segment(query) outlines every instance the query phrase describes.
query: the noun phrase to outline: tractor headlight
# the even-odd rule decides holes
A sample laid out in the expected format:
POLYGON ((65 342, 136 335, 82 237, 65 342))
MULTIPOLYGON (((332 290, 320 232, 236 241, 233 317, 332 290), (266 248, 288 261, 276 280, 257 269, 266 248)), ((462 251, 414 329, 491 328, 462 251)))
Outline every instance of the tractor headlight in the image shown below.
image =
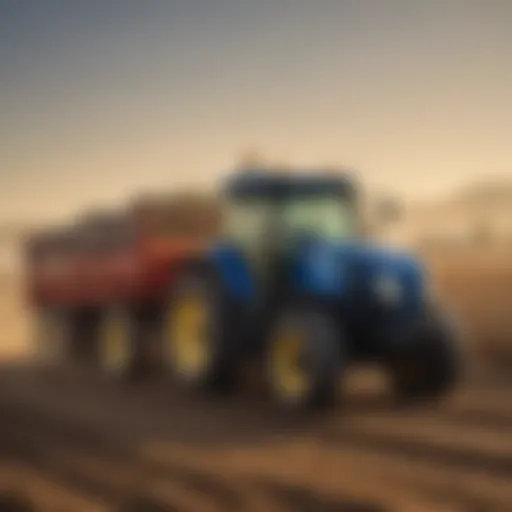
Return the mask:
POLYGON ((380 301, 389 306, 395 306, 402 300, 403 290, 400 280, 397 277, 389 275, 383 275, 378 278, 375 284, 375 292, 379 300, 380 301))

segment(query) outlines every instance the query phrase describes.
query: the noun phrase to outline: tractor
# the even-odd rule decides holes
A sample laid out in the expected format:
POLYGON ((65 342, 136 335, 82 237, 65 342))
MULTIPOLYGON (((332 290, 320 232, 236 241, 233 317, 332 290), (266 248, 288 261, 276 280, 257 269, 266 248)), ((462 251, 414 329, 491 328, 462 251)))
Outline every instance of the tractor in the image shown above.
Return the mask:
POLYGON ((335 403, 347 368, 353 363, 377 363, 387 372, 397 396, 413 402, 444 397, 458 381, 462 367, 462 356, 458 330, 434 293, 426 267, 413 256, 377 247, 364 233, 362 218, 362 196, 360 188, 349 173, 313 172, 292 173, 259 168, 240 170, 227 179, 221 192, 223 208, 222 225, 219 235, 207 249, 185 263, 170 294, 169 325, 163 345, 164 362, 177 384, 193 390, 227 391, 235 389, 242 364, 255 359, 261 362, 270 395, 278 406, 295 410, 325 409, 335 403))

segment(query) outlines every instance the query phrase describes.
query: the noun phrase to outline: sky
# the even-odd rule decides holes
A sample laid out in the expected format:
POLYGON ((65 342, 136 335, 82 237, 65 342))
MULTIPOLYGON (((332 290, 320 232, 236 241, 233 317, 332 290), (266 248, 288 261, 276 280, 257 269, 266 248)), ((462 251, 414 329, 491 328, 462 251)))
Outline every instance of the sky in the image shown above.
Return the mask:
POLYGON ((245 151, 252 150, 275 162, 308 166, 339 165, 356 169, 368 185, 413 198, 431 197, 484 175, 512 176, 512 2, 505 0, 92 0, 0 0, 0 219, 60 218, 90 206, 113 204, 140 191, 189 186, 213 187, 245 151))

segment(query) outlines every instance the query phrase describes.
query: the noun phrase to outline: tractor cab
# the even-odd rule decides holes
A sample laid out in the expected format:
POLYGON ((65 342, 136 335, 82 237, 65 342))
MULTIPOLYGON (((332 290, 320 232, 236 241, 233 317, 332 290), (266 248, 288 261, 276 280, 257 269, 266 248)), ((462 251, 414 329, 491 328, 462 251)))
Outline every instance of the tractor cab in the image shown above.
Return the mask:
POLYGON ((224 237, 241 250, 254 262, 267 262, 284 255, 290 256, 303 244, 315 239, 336 243, 357 239, 361 234, 361 227, 359 207, 359 197, 355 184, 348 174, 335 175, 324 173, 314 173, 290 175, 276 171, 254 171, 240 173, 230 180, 224 190, 224 237))
POLYGON ((348 173, 335 175, 324 173, 287 174, 276 171, 253 171, 236 174, 224 189, 224 236, 227 243, 243 255, 257 283, 257 301, 253 301, 253 305, 265 318, 269 318, 269 311, 273 311, 286 295, 292 292, 300 267, 309 248, 319 244, 334 246, 352 241, 360 237, 359 204, 357 190, 348 173))

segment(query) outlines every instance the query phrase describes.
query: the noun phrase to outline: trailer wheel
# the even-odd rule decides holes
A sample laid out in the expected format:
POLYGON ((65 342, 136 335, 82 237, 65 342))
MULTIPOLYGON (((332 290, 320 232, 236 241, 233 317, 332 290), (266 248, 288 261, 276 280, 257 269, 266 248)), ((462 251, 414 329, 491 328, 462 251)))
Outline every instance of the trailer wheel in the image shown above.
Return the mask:
POLYGON ((78 360, 78 342, 79 326, 76 318, 71 312, 55 309, 45 309, 38 312, 36 320, 35 331, 35 352, 36 360, 44 366, 48 366, 52 367, 78 360))
POLYGON ((228 295, 219 281, 213 273, 202 269, 184 272, 176 285, 162 323, 162 341, 163 363, 177 384, 187 389, 226 392, 234 388, 237 357, 235 346, 236 336, 236 320, 233 316, 233 308, 228 295))
POLYGON ((345 367, 345 353, 346 341, 341 328, 330 316, 313 307, 293 307, 284 311, 279 317, 269 340, 266 359, 267 379, 271 396, 280 407, 301 411, 327 408, 335 404, 339 381, 345 367))
POLYGON ((112 309, 104 312, 100 318, 97 340, 97 363, 101 372, 108 377, 121 382, 134 381, 141 376, 141 364, 142 360, 140 353, 143 341, 140 325, 136 316, 122 310, 112 309))

